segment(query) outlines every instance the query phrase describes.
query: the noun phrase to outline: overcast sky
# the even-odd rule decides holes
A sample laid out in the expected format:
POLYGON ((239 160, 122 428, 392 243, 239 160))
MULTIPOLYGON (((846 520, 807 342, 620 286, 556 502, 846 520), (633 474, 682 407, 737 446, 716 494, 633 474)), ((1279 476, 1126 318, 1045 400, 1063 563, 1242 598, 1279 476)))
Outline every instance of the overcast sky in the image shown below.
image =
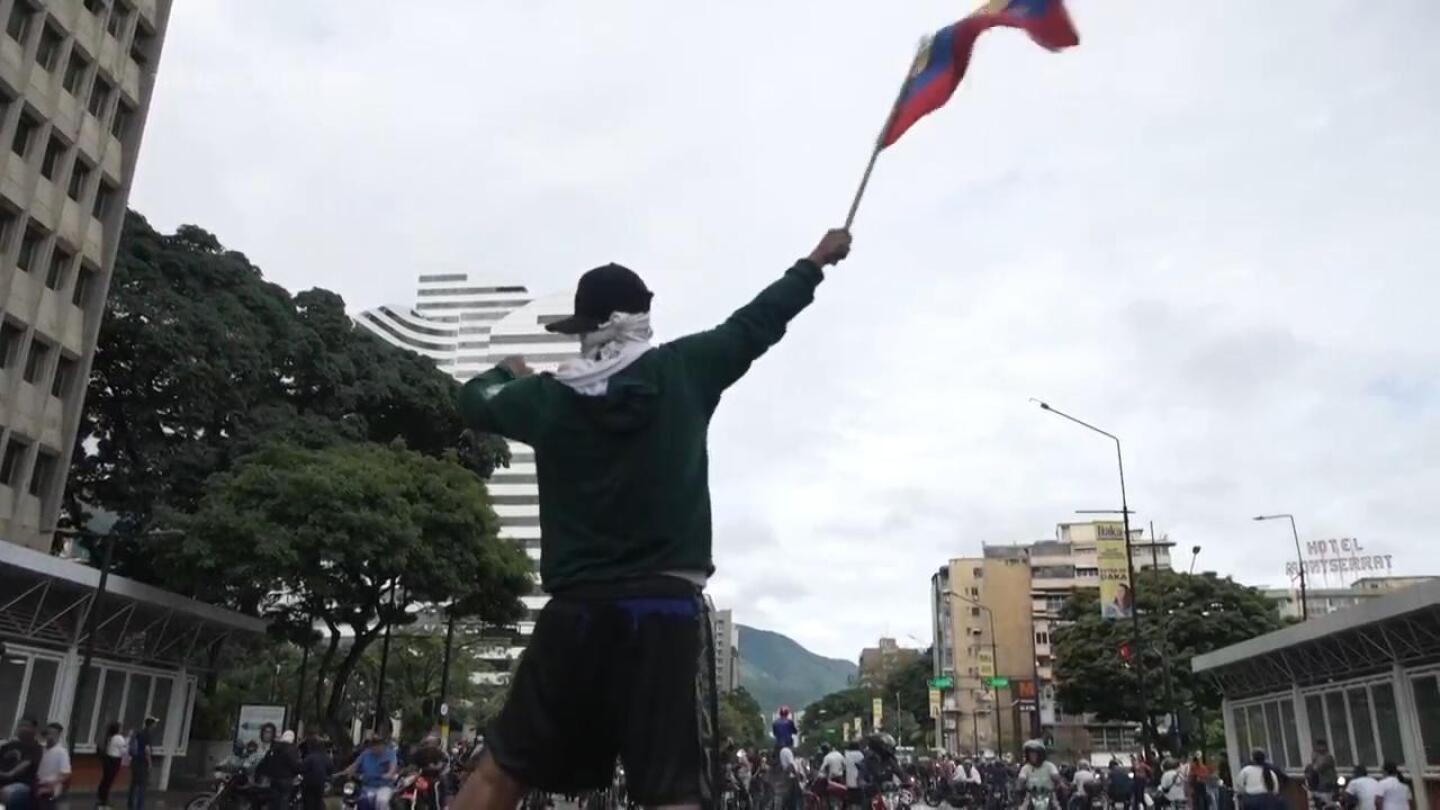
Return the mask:
MULTIPOLYGON (((855 249, 781 343, 725 398, 711 431, 718 598, 744 622, 788 633, 819 653, 851 659, 883 633, 912 645, 929 644, 928 577, 949 557, 978 554, 981 544, 1045 539, 1077 509, 1119 508, 1113 451, 1104 439, 1038 410, 1027 398, 1041 397, 1123 437, 1131 507, 1182 546, 1203 545, 1197 565, 1254 584, 1280 585, 1293 550, 1286 526, 1250 522, 1257 512, 1295 512, 1304 539, 1357 536, 1368 551, 1393 554, 1397 573, 1440 573, 1440 343, 1436 337, 1440 258, 1440 5, 1430 0, 1177 3, 1072 0, 1081 46, 1051 55, 1011 30, 986 34, 957 97, 882 155, 855 229, 855 249)), ((319 286, 339 291, 353 309, 412 301, 416 274, 456 270, 542 292, 569 290, 579 271, 613 259, 637 269, 656 292, 655 321, 662 338, 712 325, 774 278, 843 217, 874 136, 918 36, 968 11, 965 2, 801 0, 710 3, 423 0, 187 0, 175 3, 131 203, 161 229, 197 222, 293 291, 319 286)))

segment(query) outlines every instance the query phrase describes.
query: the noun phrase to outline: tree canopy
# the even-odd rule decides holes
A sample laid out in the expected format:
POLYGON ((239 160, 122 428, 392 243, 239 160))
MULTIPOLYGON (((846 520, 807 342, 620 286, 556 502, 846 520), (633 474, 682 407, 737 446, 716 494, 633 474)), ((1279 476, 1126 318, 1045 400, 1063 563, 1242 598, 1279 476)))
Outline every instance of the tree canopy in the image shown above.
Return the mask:
MULTIPOLYGON (((411 450, 437 457, 453 449, 465 465, 482 477, 509 459, 504 444, 493 437, 471 437, 464 432, 455 402, 456 383, 426 358, 392 346, 352 324, 338 295, 318 288, 294 295, 267 281, 242 253, 226 250, 215 236, 190 224, 167 236, 154 231, 143 217, 131 212, 126 219, 99 336, 65 504, 71 524, 85 526, 87 509, 100 508, 116 515, 116 570, 152 582, 155 572, 143 538, 162 508, 188 513, 196 507, 212 474, 230 469, 238 459, 270 443, 282 441, 313 448, 360 441, 387 442, 401 438, 411 450)), ((203 584, 166 580, 165 586, 204 599, 203 584)))
POLYGON ((183 530, 182 536, 156 548, 156 563, 186 581, 209 581, 213 597, 250 606, 282 627, 309 628, 318 622, 328 630, 328 641, 318 663, 320 681, 330 677, 330 691, 323 703, 323 716, 333 725, 344 715, 346 689, 361 658, 386 627, 414 621, 406 606, 415 603, 454 605, 456 611, 491 624, 510 624, 524 615, 518 597, 530 591, 532 565, 520 546, 497 538, 498 524, 482 483, 469 471, 449 460, 431 458, 400 447, 356 442, 315 450, 288 444, 270 445, 243 458, 229 471, 213 476, 193 512, 168 515, 167 521, 183 530))
POLYGON ((1139 573, 1137 606, 1141 613, 1143 633, 1139 650, 1131 650, 1131 663, 1122 659, 1121 646, 1131 644, 1132 623, 1102 619, 1096 592, 1079 591, 1068 601, 1061 615, 1066 624, 1054 632, 1057 699, 1067 713, 1094 712, 1100 720, 1142 721, 1138 695, 1142 674, 1152 713, 1163 716, 1169 708, 1164 701, 1162 655, 1168 660, 1176 708, 1218 710, 1222 697, 1214 686, 1191 673, 1190 658, 1280 627, 1274 605, 1259 591, 1210 574, 1191 575, 1168 571, 1149 571, 1139 573))
POLYGON ((745 749, 769 748, 768 733, 760 705, 746 689, 740 687, 731 692, 721 695, 719 709, 720 713, 719 724, 721 739, 745 749))

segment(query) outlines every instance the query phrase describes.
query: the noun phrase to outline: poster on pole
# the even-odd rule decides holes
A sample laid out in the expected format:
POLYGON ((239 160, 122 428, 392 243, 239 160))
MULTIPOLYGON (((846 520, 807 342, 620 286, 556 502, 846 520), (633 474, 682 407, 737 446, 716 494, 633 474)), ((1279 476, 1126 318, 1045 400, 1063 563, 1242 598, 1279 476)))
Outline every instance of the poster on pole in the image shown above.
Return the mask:
POLYGON ((847 720, 842 723, 842 730, 843 740, 848 741, 852 739, 851 728, 851 724, 849 720, 847 720))
POLYGON ((1128 574, 1128 563, 1123 524, 1116 522, 1096 522, 1097 539, 1096 548, 1100 582, 1100 598, 1102 618, 1109 620, 1130 619, 1133 613, 1133 594, 1128 574))
POLYGON ((883 713, 883 700, 877 697, 872 700, 872 718, 874 731, 878 732, 882 729, 883 713))
POLYGON ((855 737, 859 738, 864 736, 864 726, 862 722, 862 718, 857 716, 854 720, 852 727, 855 737))
POLYGON ((978 670, 981 678, 992 678, 996 676, 994 655, 991 649, 986 648, 978 651, 977 656, 979 665, 978 670))
POLYGON ((235 736, 235 742, 242 746, 251 741, 259 741, 262 727, 268 723, 275 727, 277 737, 285 728, 287 708, 281 705, 244 704, 239 707, 235 736))
POLYGON ((942 694, 940 689, 932 687, 929 691, 929 715, 930 719, 936 719, 940 717, 941 713, 942 694))

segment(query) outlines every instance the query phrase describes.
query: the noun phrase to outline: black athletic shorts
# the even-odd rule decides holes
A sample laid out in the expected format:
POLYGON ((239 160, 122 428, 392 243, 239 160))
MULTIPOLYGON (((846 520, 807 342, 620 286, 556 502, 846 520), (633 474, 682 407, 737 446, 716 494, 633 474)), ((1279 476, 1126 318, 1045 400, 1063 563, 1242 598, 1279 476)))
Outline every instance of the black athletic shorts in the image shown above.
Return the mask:
POLYGON ((617 757, 624 763, 629 800, 647 805, 696 802, 713 807, 719 757, 714 722, 717 717, 712 627, 704 599, 696 587, 677 577, 660 577, 601 586, 586 586, 555 595, 542 610, 529 645, 518 663, 506 704, 486 735, 487 749, 501 768, 531 789, 570 794, 610 787, 617 757))

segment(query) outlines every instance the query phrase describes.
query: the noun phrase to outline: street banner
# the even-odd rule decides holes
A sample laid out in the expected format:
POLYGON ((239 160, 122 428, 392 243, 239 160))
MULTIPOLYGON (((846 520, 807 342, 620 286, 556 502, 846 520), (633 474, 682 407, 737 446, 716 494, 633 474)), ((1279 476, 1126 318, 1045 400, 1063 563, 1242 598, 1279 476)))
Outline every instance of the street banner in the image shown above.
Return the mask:
POLYGON ((979 651, 977 655, 979 663, 979 673, 981 678, 991 678, 995 677, 995 663, 992 649, 987 648, 979 651))
POLYGON ((883 700, 877 697, 872 700, 872 711, 873 729, 877 732, 881 731, 883 718, 883 700))
POLYGON ((845 720, 842 725, 842 738, 844 741, 848 741, 852 739, 851 730, 851 725, 849 720, 845 720))
POLYGON ((864 726, 862 722, 862 718, 857 716, 854 720, 852 726, 856 738, 864 737, 864 726))
POLYGON ((934 688, 929 689, 929 718, 936 719, 940 717, 941 711, 942 694, 940 689, 934 688))
POLYGON ((1095 524, 1097 533, 1097 558, 1100 582, 1100 598, 1102 618, 1110 620, 1131 618, 1133 613, 1133 597, 1128 572, 1128 562, 1123 524, 1116 522, 1101 522, 1095 524))

